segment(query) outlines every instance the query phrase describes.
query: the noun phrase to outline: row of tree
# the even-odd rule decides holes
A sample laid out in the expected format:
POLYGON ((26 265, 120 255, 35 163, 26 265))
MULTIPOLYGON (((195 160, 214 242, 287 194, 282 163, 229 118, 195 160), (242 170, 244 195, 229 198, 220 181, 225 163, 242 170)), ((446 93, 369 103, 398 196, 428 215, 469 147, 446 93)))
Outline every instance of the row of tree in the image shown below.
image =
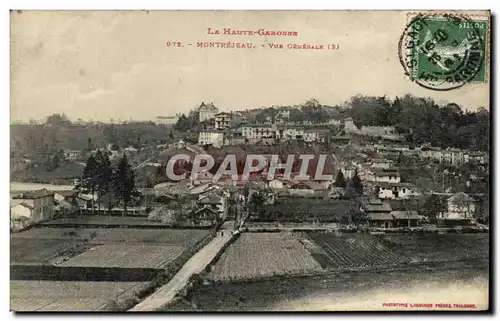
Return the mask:
POLYGON ((298 106, 283 106, 266 108, 256 115, 255 122, 264 123, 268 121, 274 124, 281 111, 286 110, 288 111, 288 121, 296 123, 300 123, 304 121, 309 121, 316 124, 324 123, 328 121, 333 114, 337 114, 339 112, 340 108, 325 106, 321 105, 316 99, 313 98, 308 100, 304 103, 298 106))
POLYGON ((357 126, 393 126, 403 135, 410 144, 420 145, 428 142, 433 146, 444 148, 451 147, 466 149, 487 151, 489 147, 490 119, 490 112, 482 107, 474 112, 468 111, 464 112, 457 104, 440 105, 430 98, 423 98, 407 95, 391 100, 384 96, 380 97, 358 95, 351 98, 347 105, 347 113, 354 121, 357 126))
POLYGON ((127 214, 127 207, 134 198, 140 195, 135 185, 135 174, 125 154, 119 160, 115 167, 113 166, 108 156, 99 150, 94 154, 90 155, 87 161, 81 177, 75 186, 75 191, 92 195, 92 209, 94 212, 95 206, 95 197, 97 194, 98 200, 98 211, 100 211, 101 201, 106 205, 108 212, 120 202, 123 204, 124 211, 123 215, 127 214))
POLYGON ((352 194, 363 195, 364 188, 362 182, 361 178, 360 178, 358 173, 357 170, 355 172, 353 176, 349 181, 345 179, 344 175, 341 170, 339 170, 335 179, 335 181, 332 185, 336 187, 347 189, 355 193, 349 193, 352 194))

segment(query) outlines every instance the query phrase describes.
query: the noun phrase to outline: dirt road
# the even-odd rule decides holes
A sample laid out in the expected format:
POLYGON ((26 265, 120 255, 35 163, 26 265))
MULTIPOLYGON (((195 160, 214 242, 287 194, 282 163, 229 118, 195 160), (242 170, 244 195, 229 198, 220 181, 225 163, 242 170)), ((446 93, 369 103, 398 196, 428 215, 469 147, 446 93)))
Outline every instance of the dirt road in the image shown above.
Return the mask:
POLYGON ((170 282, 160 288, 151 295, 128 311, 154 311, 160 309, 170 302, 187 284, 189 279, 193 274, 200 273, 217 254, 221 249, 231 238, 231 228, 234 224, 234 222, 226 222, 213 240, 190 258, 177 274, 170 281, 170 282))

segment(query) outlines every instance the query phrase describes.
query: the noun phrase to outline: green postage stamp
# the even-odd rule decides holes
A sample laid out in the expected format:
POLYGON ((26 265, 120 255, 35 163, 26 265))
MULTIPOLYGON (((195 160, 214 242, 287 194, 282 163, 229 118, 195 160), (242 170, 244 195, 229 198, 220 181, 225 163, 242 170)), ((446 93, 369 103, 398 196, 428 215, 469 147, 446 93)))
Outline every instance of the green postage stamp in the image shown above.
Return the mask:
POLYGON ((489 78, 487 56, 489 41, 489 17, 477 16, 473 17, 457 13, 429 13, 415 14, 411 17, 400 39, 399 46, 399 58, 407 74, 411 80, 426 88, 441 91, 455 89, 472 82, 487 82, 489 78))

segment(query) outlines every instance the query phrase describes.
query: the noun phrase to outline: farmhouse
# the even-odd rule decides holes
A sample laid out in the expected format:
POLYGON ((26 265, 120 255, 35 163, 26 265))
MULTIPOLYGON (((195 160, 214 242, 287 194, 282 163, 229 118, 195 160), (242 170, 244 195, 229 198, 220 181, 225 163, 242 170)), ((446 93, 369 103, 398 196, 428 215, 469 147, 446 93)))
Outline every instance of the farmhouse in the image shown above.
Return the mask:
POLYGON ((444 221, 449 221, 444 224, 465 223, 469 223, 474 221, 474 216, 476 209, 476 201, 465 193, 461 192, 453 195, 447 201, 447 211, 439 215, 438 218, 444 221))
POLYGON ((220 217, 225 217, 227 213, 227 198, 223 194, 214 192, 210 192, 205 194, 200 195, 198 202, 199 205, 204 207, 208 207, 219 214, 220 217))
POLYGON ((22 205, 25 209, 17 206, 14 210, 14 215, 22 215, 29 213, 30 225, 42 221, 47 220, 52 218, 54 214, 54 193, 49 191, 45 189, 35 191, 27 192, 13 197, 13 200, 19 200, 18 203, 25 203, 22 205))
POLYGON ((408 198, 421 195, 420 193, 414 185, 410 183, 394 183, 380 182, 376 182, 375 185, 378 189, 378 198, 383 199, 408 199, 408 198))
POLYGON ((377 182, 396 183, 400 183, 401 179, 400 174, 396 169, 375 169, 374 172, 374 181, 377 182))
POLYGON ((418 215, 418 211, 393 211, 392 210, 391 215, 393 218, 395 227, 417 227, 419 223, 422 219, 422 216, 418 215))
POLYGON ((210 226, 214 224, 219 216, 219 213, 215 210, 209 206, 204 206, 196 211, 194 214, 194 220, 195 220, 197 224, 195 225, 200 226, 210 226))
POLYGON ((382 201, 378 199, 371 199, 363 204, 362 209, 367 216, 368 222, 371 227, 375 227, 390 228, 394 226, 392 215, 391 216, 392 209, 389 203, 382 201))

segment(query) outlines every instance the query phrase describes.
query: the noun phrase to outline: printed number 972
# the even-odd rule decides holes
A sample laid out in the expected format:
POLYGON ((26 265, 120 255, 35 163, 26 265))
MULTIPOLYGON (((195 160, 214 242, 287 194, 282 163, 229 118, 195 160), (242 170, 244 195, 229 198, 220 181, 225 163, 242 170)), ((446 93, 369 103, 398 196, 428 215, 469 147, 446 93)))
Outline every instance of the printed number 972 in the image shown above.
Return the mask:
POLYGON ((180 42, 173 42, 167 41, 169 42, 166 42, 167 47, 182 47, 182 43, 180 42))

